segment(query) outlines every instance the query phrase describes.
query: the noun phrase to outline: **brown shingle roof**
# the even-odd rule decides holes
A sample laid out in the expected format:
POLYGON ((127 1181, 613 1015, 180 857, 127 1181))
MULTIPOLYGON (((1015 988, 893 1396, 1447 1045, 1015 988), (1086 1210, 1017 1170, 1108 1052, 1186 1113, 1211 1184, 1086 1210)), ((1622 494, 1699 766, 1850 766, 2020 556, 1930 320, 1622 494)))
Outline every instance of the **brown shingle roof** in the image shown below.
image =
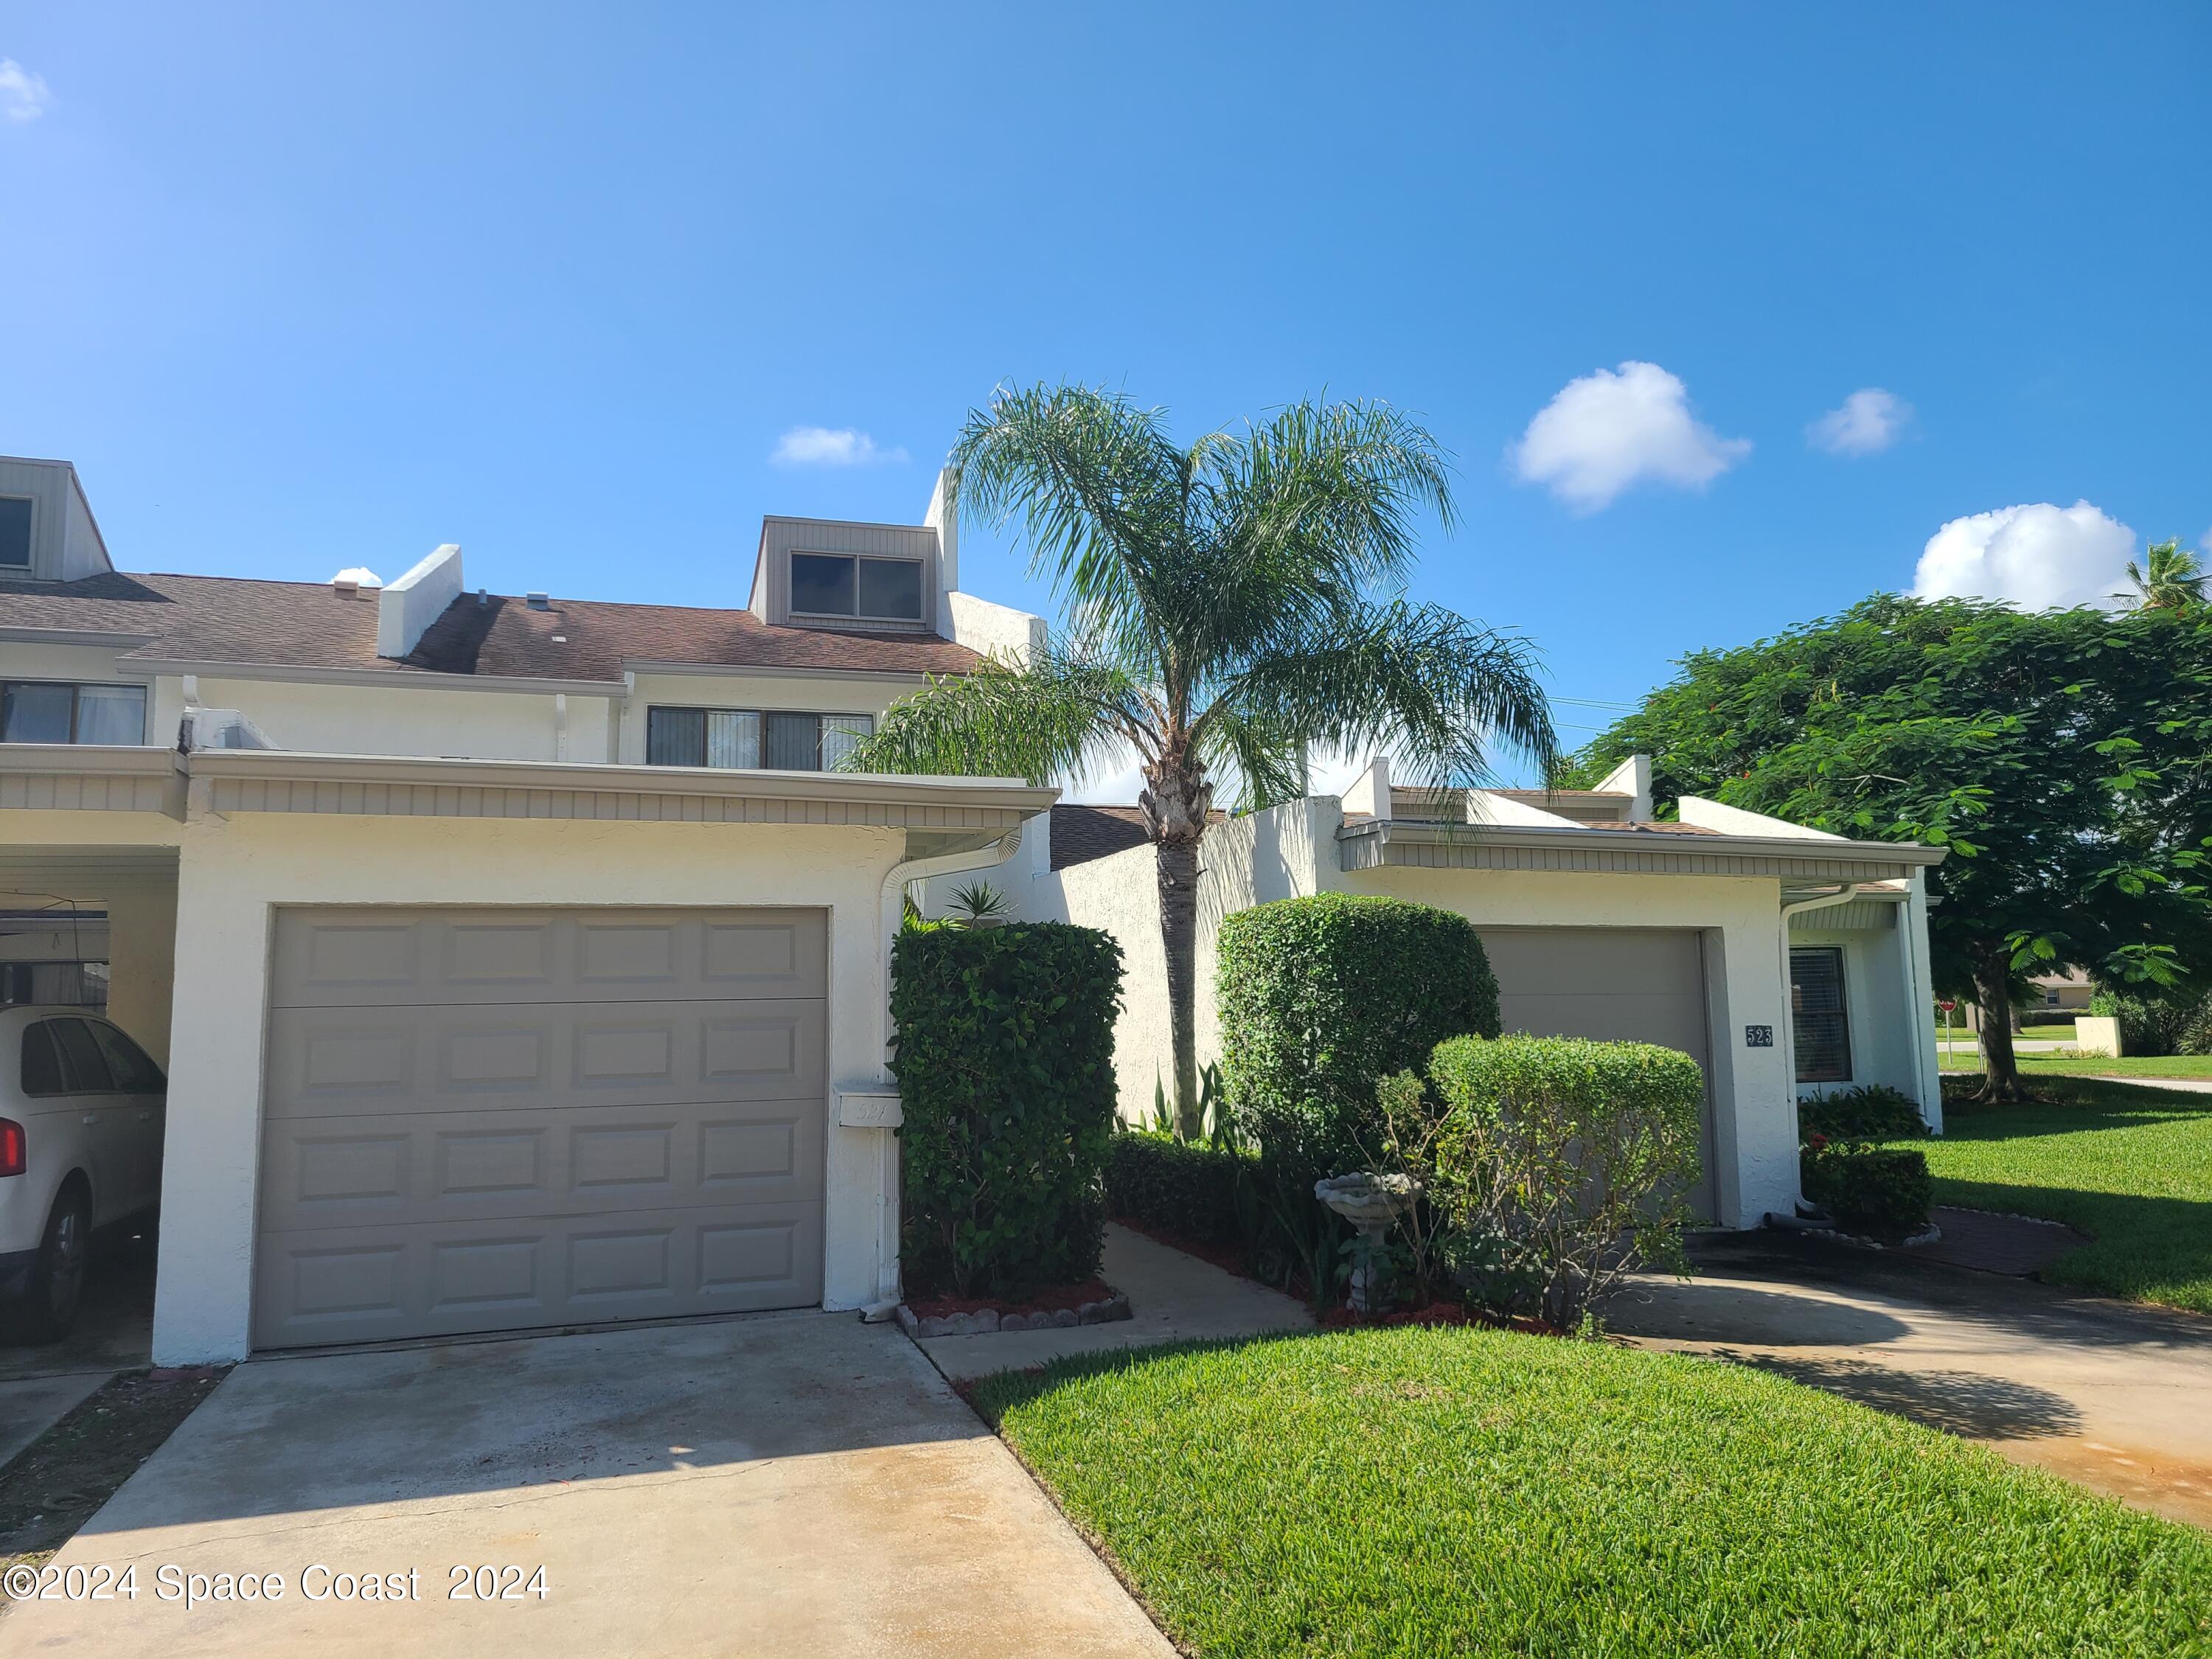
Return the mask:
MULTIPOLYGON (((1134 805, 1062 804, 1051 808, 1050 836, 1050 867, 1054 871, 1146 845, 1149 839, 1141 809, 1134 805)), ((1208 827, 1225 822, 1228 814, 1216 808, 1208 812, 1208 827)))
POLYGON ((625 662, 661 661, 741 667, 826 669, 855 672, 958 673, 974 668, 977 653, 936 636, 768 626, 748 611, 559 599, 542 612, 515 598, 465 594, 430 626, 407 659, 394 661, 376 655, 377 604, 373 592, 349 600, 326 585, 190 575, 109 573, 69 583, 11 584, 0 588, 0 626, 144 635, 148 641, 125 655, 148 659, 576 680, 620 680, 625 662))
POLYGON ((1148 839, 1140 809, 1134 806, 1079 805, 1055 805, 1051 810, 1049 833, 1050 867, 1055 871, 1144 845, 1148 839))

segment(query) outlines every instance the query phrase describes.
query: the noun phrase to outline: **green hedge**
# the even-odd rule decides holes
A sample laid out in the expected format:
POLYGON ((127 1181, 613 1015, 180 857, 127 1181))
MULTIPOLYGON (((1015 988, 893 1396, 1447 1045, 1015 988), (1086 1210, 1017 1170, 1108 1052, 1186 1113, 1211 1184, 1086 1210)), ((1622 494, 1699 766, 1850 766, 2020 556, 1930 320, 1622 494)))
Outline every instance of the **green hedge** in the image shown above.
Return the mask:
POLYGON ((1816 1135, 1831 1141, 1883 1141, 1925 1137, 1928 1128, 1918 1107, 1907 1095, 1892 1087, 1875 1085, 1802 1097, 1799 1103, 1799 1132, 1801 1143, 1816 1135))
POLYGON ((1255 1160, 1253 1153, 1182 1141, 1167 1133, 1135 1130, 1112 1137, 1103 1173, 1108 1214, 1212 1244, 1247 1243, 1248 1223, 1240 1204, 1240 1190, 1255 1160))
POLYGON ((1462 1037, 1437 1046, 1428 1074, 1445 1109, 1430 1157, 1429 1196, 1475 1240, 1488 1240, 1497 1255, 1495 1269, 1474 1286, 1479 1297, 1507 1310, 1535 1312, 1560 1328, 1576 1328, 1624 1272, 1645 1263, 1679 1267, 1687 1194, 1698 1179, 1705 1080, 1697 1061, 1680 1051, 1652 1044, 1513 1035, 1493 1041, 1462 1037))
POLYGON ((1256 1137, 1273 1177, 1285 1191, 1362 1166, 1381 1139, 1376 1089, 1382 1078, 1424 1066, 1438 1042, 1471 1033, 1494 1036, 1499 1030, 1498 985, 1474 926, 1455 913, 1393 898, 1325 894, 1267 903, 1232 915, 1219 926, 1217 987, 1225 1092, 1238 1121, 1256 1137))
POLYGON ((1805 1198, 1828 1212, 1845 1231, 1869 1234, 1894 1242, 1923 1231, 1929 1222, 1934 1189, 1925 1156, 1917 1150, 1838 1143, 1801 1152, 1801 1185, 1805 1198))
POLYGON ((1103 1218, 1099 1182, 1116 1109, 1113 1039, 1122 971, 1121 949, 1106 933, 1061 923, 902 933, 892 952, 893 1072, 901 1087, 903 1188, 902 1264, 910 1291, 1012 1296, 1087 1279, 1098 1269, 1103 1218))

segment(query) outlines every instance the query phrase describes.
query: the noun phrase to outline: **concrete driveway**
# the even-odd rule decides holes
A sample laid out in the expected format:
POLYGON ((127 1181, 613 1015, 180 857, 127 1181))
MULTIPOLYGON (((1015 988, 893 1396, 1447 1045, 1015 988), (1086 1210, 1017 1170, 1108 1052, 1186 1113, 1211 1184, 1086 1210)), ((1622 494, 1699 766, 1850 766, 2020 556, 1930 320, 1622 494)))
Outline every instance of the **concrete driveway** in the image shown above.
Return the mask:
POLYGON ((2011 1461, 2039 1466, 2144 1509, 2212 1528, 2212 1319, 2065 1291, 2022 1279, 1916 1262, 1899 1250, 1864 1255, 1832 1246, 1772 1243, 1755 1234, 1703 1251, 1698 1278, 1686 1281, 1642 1276, 1607 1308, 1613 1329, 1640 1345, 1749 1364, 1987 1444, 2011 1461))
POLYGON ((1138 1607, 945 1382, 896 1328, 807 1312, 683 1326, 248 1363, 239 1368, 56 1559, 63 1565, 138 1566, 136 1601, 15 1603, 0 1615, 0 1650, 183 1659, 192 1655, 574 1655, 1032 1656, 1163 1658, 1172 1651, 1138 1607), (187 1573, 279 1574, 282 1599, 185 1603, 157 1597, 163 1565, 187 1573), (408 1599, 341 1601, 339 1574, 393 1576, 408 1599), (482 1579, 508 1599, 451 1601, 454 1568, 520 1568, 482 1579))

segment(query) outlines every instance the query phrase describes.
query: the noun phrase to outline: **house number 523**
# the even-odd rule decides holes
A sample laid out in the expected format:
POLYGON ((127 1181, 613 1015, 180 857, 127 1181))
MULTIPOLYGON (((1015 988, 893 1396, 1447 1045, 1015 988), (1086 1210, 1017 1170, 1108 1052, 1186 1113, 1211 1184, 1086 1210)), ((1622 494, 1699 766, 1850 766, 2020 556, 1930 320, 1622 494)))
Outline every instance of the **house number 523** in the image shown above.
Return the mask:
POLYGON ((1747 1048, 1771 1048, 1774 1046, 1773 1026, 1765 1024, 1751 1024, 1745 1027, 1745 1042, 1747 1048))

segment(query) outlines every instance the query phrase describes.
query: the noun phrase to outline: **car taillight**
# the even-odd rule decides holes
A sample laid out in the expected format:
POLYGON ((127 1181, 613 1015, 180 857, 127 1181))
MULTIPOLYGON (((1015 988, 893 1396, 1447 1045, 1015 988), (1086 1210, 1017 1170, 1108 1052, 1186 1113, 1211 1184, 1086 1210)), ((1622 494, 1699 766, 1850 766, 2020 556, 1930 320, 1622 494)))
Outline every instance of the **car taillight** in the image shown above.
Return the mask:
POLYGON ((25 1133, 21 1124, 0 1117, 0 1177, 21 1176, 27 1170, 27 1150, 25 1133))

